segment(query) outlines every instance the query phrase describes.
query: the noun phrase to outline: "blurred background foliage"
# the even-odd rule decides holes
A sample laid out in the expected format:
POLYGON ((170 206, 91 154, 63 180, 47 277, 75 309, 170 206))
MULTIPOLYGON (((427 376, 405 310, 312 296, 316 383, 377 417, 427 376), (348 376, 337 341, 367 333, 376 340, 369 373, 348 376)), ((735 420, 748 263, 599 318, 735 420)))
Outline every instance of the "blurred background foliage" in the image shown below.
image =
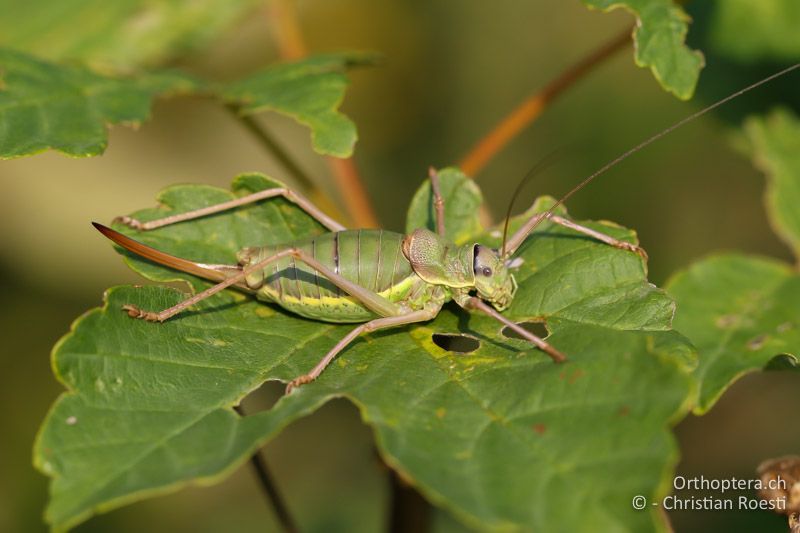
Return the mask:
MULTIPOLYGON (((99 304, 105 287, 141 282, 89 225, 152 204, 157 190, 180 181, 227 186, 234 175, 255 169, 292 184, 292 179, 221 106, 200 96, 158 101, 151 118, 137 130, 113 126, 104 156, 74 160, 52 152, 0 163, 0 225, 4 228, 0 259, 4 348, 0 414, 4 434, 0 450, 0 531, 39 531, 47 491, 45 478, 30 467, 30 446, 39 423, 61 388, 49 371, 49 350, 78 314, 99 304)), ((384 228, 401 230, 409 200, 429 167, 453 164, 508 111, 577 60, 631 24, 629 13, 588 11, 580 2, 479 2, 391 0, 305 0, 297 3, 300 26, 309 51, 376 50, 385 56, 380 67, 354 71, 343 109, 359 127, 355 158, 384 228)), ((495 214, 504 211, 510 192, 532 164, 557 147, 566 146, 566 157, 526 189, 519 210, 538 193, 559 195, 620 152, 696 109, 800 58, 799 14, 791 1, 721 1, 686 3, 693 19, 688 42, 707 56, 695 99, 685 104, 662 90, 646 70, 633 67, 631 47, 624 49, 553 105, 477 177, 495 214), (766 4, 786 9, 776 15, 766 4)), ((789 250, 770 230, 763 207, 764 180, 742 151, 732 148, 742 116, 780 104, 799 108, 797 75, 776 82, 670 136, 610 172, 569 201, 570 213, 578 218, 606 218, 636 229, 650 256, 651 281, 660 285, 674 271, 715 250, 735 249, 791 261, 789 250)), ((112 41, 91 40, 95 28, 107 30, 142 2, 61 2, 0 0, 0 44, 17 40, 29 51, 62 59, 88 58, 102 72, 164 64, 217 80, 235 79, 277 60, 279 54, 271 30, 272 8, 261 2, 165 2, 160 14, 135 25, 136 36, 119 30, 112 41), (172 52, 166 55, 134 45, 160 29, 172 52), (48 12, 50 20, 25 16, 29 9, 48 12)), ((387 475, 372 451, 371 434, 350 404, 335 401, 310 418, 297 422, 266 447, 268 461, 304 531, 376 531, 384 524, 388 502, 387 475)), ((683 456, 678 473, 711 477, 751 477, 760 460, 796 451, 800 433, 795 406, 800 402, 800 374, 768 372, 743 378, 705 417, 689 417, 676 428, 683 456)), ((78 531, 217 530, 259 531, 276 527, 250 471, 243 468, 223 484, 144 501, 86 522, 78 531)), ((339 199, 326 162, 311 150, 307 130, 282 116, 270 115, 263 120, 332 200, 332 213, 339 199)), ((764 512, 693 512, 672 513, 676 531, 748 531, 769 526, 780 532, 785 522, 764 512)), ((270 385, 254 402, 266 406, 279 389, 270 385)), ((448 516, 436 515, 443 530, 460 530, 448 516)))

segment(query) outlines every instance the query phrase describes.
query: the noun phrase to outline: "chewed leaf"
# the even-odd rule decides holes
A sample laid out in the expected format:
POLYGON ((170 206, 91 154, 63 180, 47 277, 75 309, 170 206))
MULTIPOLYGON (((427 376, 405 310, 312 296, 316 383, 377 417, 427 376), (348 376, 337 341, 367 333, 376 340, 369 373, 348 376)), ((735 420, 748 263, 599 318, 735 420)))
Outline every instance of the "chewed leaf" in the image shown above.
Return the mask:
POLYGON ((240 112, 247 114, 270 110, 289 116, 311 129, 313 147, 317 152, 347 158, 352 154, 357 135, 355 126, 351 120, 337 110, 344 98, 348 82, 345 72, 348 67, 374 63, 375 55, 359 53, 342 53, 315 56, 297 62, 274 65, 222 88, 222 98, 239 106, 240 112))
POLYGON ((768 181, 766 199, 770 221, 777 234, 791 247, 796 257, 800 260, 800 120, 788 110, 777 110, 764 118, 750 117, 745 126, 745 131, 751 143, 756 164, 767 175, 768 181))
MULTIPOLYGON (((659 291, 646 292, 644 270, 639 257, 545 225, 523 246, 518 273, 520 289, 509 315, 518 321, 547 322, 548 340, 569 358, 560 365, 525 341, 505 336, 498 322, 448 304, 432 321, 369 335, 351 344, 315 382, 300 388, 268 410, 242 419, 230 408, 266 380, 287 381, 307 371, 354 326, 306 320, 234 292, 225 290, 160 325, 132 320, 120 309, 125 303, 156 311, 177 303, 184 296, 174 289, 119 287, 107 292, 105 305, 84 315, 54 349, 54 368, 67 389, 44 421, 35 449, 36 466, 52 478, 47 520, 57 528, 69 527, 96 513, 198 481, 209 483, 220 479, 284 426, 338 396, 352 400, 375 432, 380 455, 428 498, 476 529, 590 531, 663 529, 658 513, 633 510, 631 495, 663 496, 678 453, 668 427, 686 413, 694 389, 689 372, 694 360, 693 348, 681 335, 668 330, 670 301, 659 291), (469 349, 453 350, 439 346, 443 337, 471 339, 469 349)), ((172 254, 210 262, 230 262, 239 247, 315 234, 324 230, 295 206, 279 198, 245 208, 134 235, 138 239, 172 254)), ((136 213, 147 220, 231 197, 231 192, 203 186, 172 187, 160 196, 161 207, 136 213)), ((186 279, 196 289, 202 286, 195 278, 132 259, 131 267, 153 279, 186 279)), ((233 182, 237 195, 277 184, 260 175, 245 175, 233 182)), ((598 223, 621 238, 634 238, 628 230, 598 223)), ((457 202, 460 188, 447 186, 444 201, 457 202)))
POLYGON ((704 65, 703 55, 698 51, 686 47, 685 40, 688 29, 689 18, 679 5, 671 0, 582 0, 587 6, 608 11, 623 7, 637 17, 637 23, 633 36, 635 44, 635 56, 636 64, 641 67, 649 67, 662 87, 683 100, 691 98, 698 80, 699 74, 704 65))
POLYGON ((136 125, 148 119, 153 98, 189 91, 198 86, 196 81, 184 75, 166 72, 142 75, 136 78, 125 79, 102 76, 82 67, 55 65, 9 49, 0 49, 0 159, 30 155, 48 149, 54 149, 71 156, 93 156, 104 152, 107 142, 107 127, 111 124, 136 125))
POLYGON ((723 255, 709 258, 694 264, 688 270, 676 274, 667 285, 668 292, 675 297, 679 308, 673 325, 692 340, 699 352, 699 364, 696 373, 700 386, 697 412, 706 412, 734 380, 746 373, 761 369, 776 356, 786 354, 798 358, 800 350, 800 277, 787 266, 774 260, 738 255, 723 255))
POLYGON ((161 64, 176 56, 208 43, 248 11, 260 6, 259 0, 180 0, 160 1, 138 0, 60 0, 56 2, 0 0, 0 46, 8 46, 46 59, 78 61, 106 70, 129 71, 139 67, 161 64))

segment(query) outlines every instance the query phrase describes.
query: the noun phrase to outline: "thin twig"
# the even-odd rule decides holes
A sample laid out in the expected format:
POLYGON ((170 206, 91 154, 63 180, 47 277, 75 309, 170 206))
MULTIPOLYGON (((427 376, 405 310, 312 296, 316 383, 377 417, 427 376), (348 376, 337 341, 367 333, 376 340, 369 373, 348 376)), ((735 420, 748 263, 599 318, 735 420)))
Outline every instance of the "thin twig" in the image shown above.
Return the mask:
MULTIPOLYGON (((269 503, 270 503, 283 529, 287 533, 296 533, 299 531, 294 520, 290 514, 285 502, 276 487, 266 463, 258 449, 252 456, 250 461, 269 503)), ((245 416, 244 411, 240 405, 233 407, 240 416, 245 416)))
POLYGON ((311 179, 292 158, 289 154, 271 135, 268 131, 251 116, 240 113, 236 106, 227 105, 226 108, 253 136, 260 144, 276 158, 295 179, 301 186, 309 190, 315 187, 311 179))
POLYGON ((631 29, 627 29, 570 67, 536 94, 532 95, 510 113, 476 144, 462 160, 459 166, 467 175, 474 176, 480 172, 494 156, 506 146, 510 141, 539 116, 548 104, 584 77, 596 67, 630 42, 631 29))
MULTIPOLYGON (((342 159, 327 155, 326 160, 333 175, 341 197, 352 220, 359 227, 378 227, 378 220, 353 159, 342 159)), ((295 7, 295 0, 271 0, 270 4, 271 8, 269 12, 270 22, 274 28, 275 40, 282 58, 286 60, 296 60, 306 55, 307 51, 302 35, 295 7)))
POLYGON ((333 173, 335 181, 344 201, 347 211, 359 228, 372 228, 379 227, 378 219, 365 190, 353 158, 344 159, 328 156, 327 161, 333 173))
POLYGON ((296 60, 304 57, 307 53, 302 34, 295 11, 294 0, 271 0, 269 3, 269 21, 272 25, 276 34, 275 40, 278 47, 280 56, 286 60, 296 60))
POLYGON ((399 476, 397 472, 386 466, 389 473, 389 478, 391 493, 391 498, 388 528, 389 533, 425 533, 430 530, 432 510, 431 504, 427 502, 421 494, 399 476))

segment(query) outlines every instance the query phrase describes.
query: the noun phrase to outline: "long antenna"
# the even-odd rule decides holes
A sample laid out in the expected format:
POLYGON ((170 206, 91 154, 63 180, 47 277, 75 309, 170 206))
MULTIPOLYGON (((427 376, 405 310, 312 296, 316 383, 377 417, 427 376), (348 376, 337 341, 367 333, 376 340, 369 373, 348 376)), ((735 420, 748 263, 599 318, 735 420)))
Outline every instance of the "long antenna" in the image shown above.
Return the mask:
POLYGON ((502 238, 502 244, 500 250, 500 257, 505 257, 505 250, 510 217, 515 201, 525 185, 535 176, 539 174, 548 168, 557 160, 557 156, 563 149, 563 147, 559 147, 549 153, 532 166, 523 178, 518 183, 511 197, 505 214, 502 238))
POLYGON ((590 175, 574 187, 562 197, 541 216, 535 218, 533 223, 528 229, 527 224, 521 228, 509 239, 511 252, 515 251, 527 235, 544 220, 549 219, 555 209, 561 205, 574 194, 583 188, 596 178, 632 155, 642 149, 682 126, 696 119, 718 107, 760 86, 799 68, 800 62, 741 89, 718 101, 682 119, 623 153, 590 175))

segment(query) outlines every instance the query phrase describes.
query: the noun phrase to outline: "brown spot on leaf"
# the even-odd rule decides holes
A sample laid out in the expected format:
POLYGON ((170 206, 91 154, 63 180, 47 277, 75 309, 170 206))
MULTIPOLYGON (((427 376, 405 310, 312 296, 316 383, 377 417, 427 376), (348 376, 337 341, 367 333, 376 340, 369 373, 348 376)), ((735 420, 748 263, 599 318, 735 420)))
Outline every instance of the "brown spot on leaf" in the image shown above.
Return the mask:
POLYGON ((437 409, 436 409, 435 413, 438 418, 441 419, 446 415, 446 409, 442 407, 441 407, 437 409))
POLYGON ((566 380, 570 384, 574 383, 581 377, 586 373, 580 368, 574 368, 571 373, 566 370, 562 371, 559 375, 559 379, 566 380))
POLYGON ((717 318, 716 322, 716 326, 721 329, 727 329, 735 325, 739 320, 738 315, 724 315, 717 318))
POLYGON ((547 431, 547 428, 545 424, 541 423, 537 423, 532 426, 532 428, 537 434, 542 435, 547 431))
POLYGON ((621 406, 618 412, 619 416, 628 416, 630 413, 630 408, 628 405, 625 405, 621 406))
POLYGON ((764 345, 769 339, 769 335, 763 334, 755 337, 747 342, 747 346, 749 350, 755 351, 761 349, 764 345))
POLYGON ((568 379, 568 383, 570 384, 574 384, 577 380, 578 379, 584 375, 585 373, 582 369, 578 368, 576 368, 571 374, 568 379))

